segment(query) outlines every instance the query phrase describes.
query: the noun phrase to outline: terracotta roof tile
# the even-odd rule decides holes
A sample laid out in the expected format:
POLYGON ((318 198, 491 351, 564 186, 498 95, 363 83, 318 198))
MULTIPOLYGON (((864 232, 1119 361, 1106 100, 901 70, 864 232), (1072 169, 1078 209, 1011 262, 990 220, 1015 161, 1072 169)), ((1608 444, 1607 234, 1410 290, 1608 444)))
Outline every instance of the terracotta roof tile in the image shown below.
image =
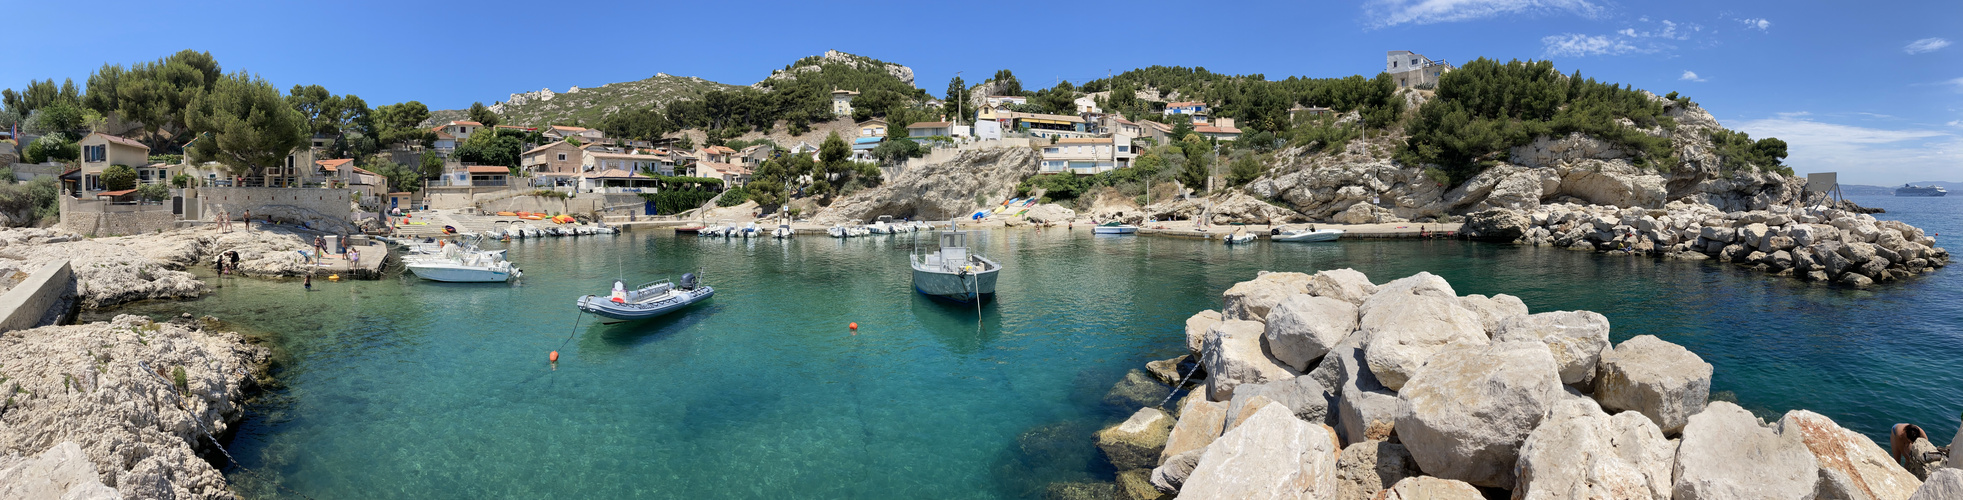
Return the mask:
POLYGON ((473 174, 509 174, 510 170, 508 167, 500 166, 470 166, 466 168, 468 173, 473 174))

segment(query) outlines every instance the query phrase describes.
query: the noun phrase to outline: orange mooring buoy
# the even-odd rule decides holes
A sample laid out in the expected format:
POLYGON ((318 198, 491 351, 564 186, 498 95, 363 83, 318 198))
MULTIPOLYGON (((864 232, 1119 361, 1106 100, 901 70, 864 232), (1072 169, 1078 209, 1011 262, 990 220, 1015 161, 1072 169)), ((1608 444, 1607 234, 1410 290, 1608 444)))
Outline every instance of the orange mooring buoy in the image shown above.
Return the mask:
POLYGON ((851 322, 849 325, 849 329, 853 330, 857 330, 858 326, 856 322, 851 322))
POLYGON ((549 355, 549 362, 556 363, 559 359, 559 354, 556 350, 551 352, 549 355))

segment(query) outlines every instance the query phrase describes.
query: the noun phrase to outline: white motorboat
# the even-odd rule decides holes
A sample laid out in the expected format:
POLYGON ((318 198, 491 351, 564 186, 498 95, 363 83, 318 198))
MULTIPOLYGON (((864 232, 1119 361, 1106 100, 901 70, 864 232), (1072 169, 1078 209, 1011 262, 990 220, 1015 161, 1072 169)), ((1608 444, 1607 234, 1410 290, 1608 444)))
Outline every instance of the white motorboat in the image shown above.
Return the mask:
POLYGON ((896 228, 891 222, 892 218, 890 215, 883 215, 878 217, 876 221, 865 226, 870 234, 893 234, 897 233, 896 228))
POLYGON ((1116 222, 1109 222, 1092 227, 1092 234, 1112 234, 1116 235, 1135 234, 1139 227, 1116 222))
POLYGON ((847 228, 841 224, 835 224, 835 225, 827 229, 827 233, 834 238, 844 238, 848 236, 847 228))
POLYGON ((967 231, 962 231, 951 224, 949 229, 939 233, 939 250, 926 255, 913 255, 910 259, 913 286, 917 292, 939 299, 969 303, 994 297, 997 278, 1001 265, 980 255, 971 254, 966 246, 967 231))
POLYGON ((405 266, 418 277, 434 281, 449 282, 504 282, 522 275, 522 270, 503 258, 504 250, 492 251, 481 251, 468 244, 445 245, 441 253, 404 258, 405 266))
POLYGON ((1258 238, 1254 234, 1238 230, 1234 232, 1227 234, 1222 237, 1224 243, 1230 245, 1241 245, 1253 243, 1258 238))
POLYGON ((665 280, 641 285, 631 290, 626 289, 624 282, 616 281, 609 296, 586 295, 576 301, 576 306, 582 311, 606 318, 602 323, 613 323, 657 317, 712 297, 715 290, 711 287, 699 284, 696 275, 691 273, 682 275, 680 286, 665 280))
POLYGON ((772 236, 779 239, 790 238, 795 234, 788 224, 779 224, 776 228, 772 230, 772 236))
POLYGON ((1271 235, 1270 239, 1275 242, 1322 242, 1335 241, 1343 235, 1344 230, 1326 229, 1319 230, 1307 229, 1284 231, 1271 235))
POLYGON ((753 221, 745 224, 740 231, 740 236, 744 238, 759 237, 763 235, 763 233, 755 222, 753 221))

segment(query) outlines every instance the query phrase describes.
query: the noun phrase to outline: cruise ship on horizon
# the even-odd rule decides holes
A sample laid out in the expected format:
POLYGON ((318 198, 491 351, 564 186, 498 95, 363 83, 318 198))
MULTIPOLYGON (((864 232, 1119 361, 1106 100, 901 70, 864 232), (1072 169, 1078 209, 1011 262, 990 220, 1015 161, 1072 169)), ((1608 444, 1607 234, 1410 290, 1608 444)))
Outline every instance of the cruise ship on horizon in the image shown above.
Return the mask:
POLYGON ((1911 184, 1907 184, 1895 190, 1895 196, 1902 196, 1937 197, 1944 196, 1948 193, 1945 188, 1941 186, 1932 185, 1928 186, 1918 186, 1911 184))

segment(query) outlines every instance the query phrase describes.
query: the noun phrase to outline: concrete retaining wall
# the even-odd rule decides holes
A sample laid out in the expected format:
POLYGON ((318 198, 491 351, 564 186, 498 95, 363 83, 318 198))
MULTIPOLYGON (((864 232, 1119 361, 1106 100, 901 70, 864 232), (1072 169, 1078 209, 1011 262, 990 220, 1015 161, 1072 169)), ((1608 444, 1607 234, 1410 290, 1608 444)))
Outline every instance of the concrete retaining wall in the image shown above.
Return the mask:
POLYGON ((28 329, 58 323, 66 312, 75 294, 75 282, 72 270, 67 259, 47 264, 31 274, 29 278, 0 296, 0 332, 28 329))
POLYGON ((129 235, 155 232, 175 228, 178 217, 168 205, 113 205, 103 202, 78 200, 63 195, 60 199, 61 218, 58 227, 64 230, 91 237, 129 235))
POLYGON ((325 217, 347 222, 350 215, 351 190, 345 189, 307 188, 256 188, 234 187, 207 187, 197 189, 196 194, 204 214, 212 214, 227 210, 234 220, 249 209, 257 214, 271 212, 263 207, 284 206, 315 212, 325 217))

